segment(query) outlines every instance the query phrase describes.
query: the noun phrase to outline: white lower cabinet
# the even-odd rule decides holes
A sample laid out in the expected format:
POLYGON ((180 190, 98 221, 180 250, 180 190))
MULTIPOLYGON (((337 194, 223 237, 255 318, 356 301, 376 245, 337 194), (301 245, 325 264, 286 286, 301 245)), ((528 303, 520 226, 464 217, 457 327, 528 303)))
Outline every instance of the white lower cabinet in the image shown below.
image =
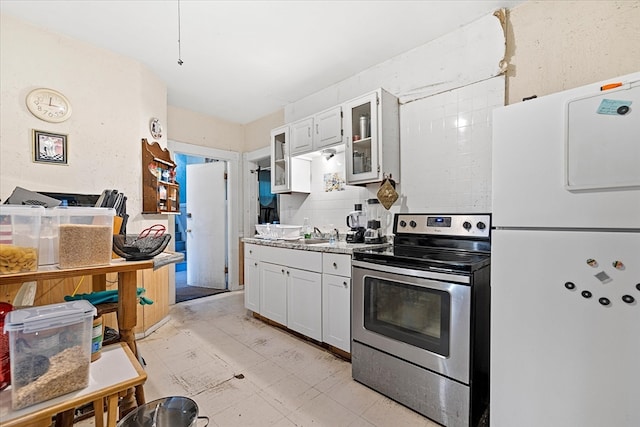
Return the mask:
POLYGON ((293 269, 287 269, 288 280, 287 291, 287 328, 293 330, 318 341, 322 341, 322 273, 293 269))
POLYGON ((350 319, 351 302, 350 291, 351 279, 347 277, 328 274, 323 274, 322 301, 322 341, 333 346, 350 353, 351 340, 350 319))
POLYGON ((245 247, 244 274, 244 302, 245 308, 254 312, 260 313, 260 291, 259 254, 260 248, 256 245, 247 244, 245 247))
POLYGON ((283 325, 287 325, 287 288, 288 280, 284 266, 263 262, 259 263, 260 279, 260 309, 259 313, 263 316, 283 325))
POLYGON ((323 257, 322 316, 322 326, 323 336, 322 341, 346 352, 351 353, 351 256, 347 255, 324 253, 323 257))
POLYGON ((250 259, 246 258, 244 266, 245 284, 245 292, 244 296, 245 300, 245 308, 255 312, 260 313, 260 292, 259 285, 260 281, 259 270, 259 261, 255 259, 250 259))
POLYGON ((351 255, 327 253, 246 244, 245 249, 245 307, 292 330, 318 341, 322 341, 346 352, 350 352, 351 340, 350 320, 351 316, 351 255))

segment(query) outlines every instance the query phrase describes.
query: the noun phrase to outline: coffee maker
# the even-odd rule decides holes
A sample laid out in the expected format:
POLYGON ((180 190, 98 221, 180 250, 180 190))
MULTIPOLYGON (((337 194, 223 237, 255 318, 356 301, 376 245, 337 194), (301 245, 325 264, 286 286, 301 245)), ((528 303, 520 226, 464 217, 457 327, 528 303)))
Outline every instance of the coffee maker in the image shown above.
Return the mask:
POLYGON ((366 219, 365 213, 362 209, 362 204, 355 204, 354 208, 355 210, 349 213, 349 214, 346 218, 346 223, 350 230, 346 234, 345 240, 349 243, 363 243, 364 239, 366 219))
POLYGON ((378 199, 367 199, 367 210, 366 214, 367 220, 367 227, 364 234, 364 243, 371 244, 383 243, 383 239, 381 227, 380 212, 380 203, 378 199))

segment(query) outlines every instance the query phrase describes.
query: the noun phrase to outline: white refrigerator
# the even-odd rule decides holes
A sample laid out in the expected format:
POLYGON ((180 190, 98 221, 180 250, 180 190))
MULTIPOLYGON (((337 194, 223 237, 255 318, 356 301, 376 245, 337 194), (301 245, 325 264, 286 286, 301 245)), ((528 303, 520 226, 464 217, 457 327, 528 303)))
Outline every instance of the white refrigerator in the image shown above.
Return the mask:
POLYGON ((640 72, 496 109, 493 118, 493 197, 490 416, 491 427, 640 427, 640 72))

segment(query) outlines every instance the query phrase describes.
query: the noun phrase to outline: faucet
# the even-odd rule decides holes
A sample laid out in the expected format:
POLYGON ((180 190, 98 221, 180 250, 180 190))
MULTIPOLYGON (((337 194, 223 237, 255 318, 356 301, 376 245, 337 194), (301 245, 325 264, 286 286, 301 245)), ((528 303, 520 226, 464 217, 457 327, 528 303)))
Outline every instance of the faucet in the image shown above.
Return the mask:
POLYGON ((331 231, 330 236, 329 243, 332 244, 334 244, 339 241, 339 233, 337 228, 335 228, 331 231), (334 233, 335 231, 335 235, 334 233))
POLYGON ((322 232, 321 231, 318 227, 314 227, 313 230, 314 235, 318 236, 322 236, 322 232))

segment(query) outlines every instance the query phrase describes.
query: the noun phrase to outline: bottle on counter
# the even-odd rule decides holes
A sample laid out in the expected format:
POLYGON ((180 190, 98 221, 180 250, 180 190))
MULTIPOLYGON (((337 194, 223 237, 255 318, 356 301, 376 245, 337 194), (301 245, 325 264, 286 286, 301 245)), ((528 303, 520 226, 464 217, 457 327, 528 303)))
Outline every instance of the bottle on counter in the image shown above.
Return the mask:
POLYGON ((305 239, 310 239, 312 236, 312 229, 310 223, 309 218, 305 217, 303 223, 303 234, 305 239))

